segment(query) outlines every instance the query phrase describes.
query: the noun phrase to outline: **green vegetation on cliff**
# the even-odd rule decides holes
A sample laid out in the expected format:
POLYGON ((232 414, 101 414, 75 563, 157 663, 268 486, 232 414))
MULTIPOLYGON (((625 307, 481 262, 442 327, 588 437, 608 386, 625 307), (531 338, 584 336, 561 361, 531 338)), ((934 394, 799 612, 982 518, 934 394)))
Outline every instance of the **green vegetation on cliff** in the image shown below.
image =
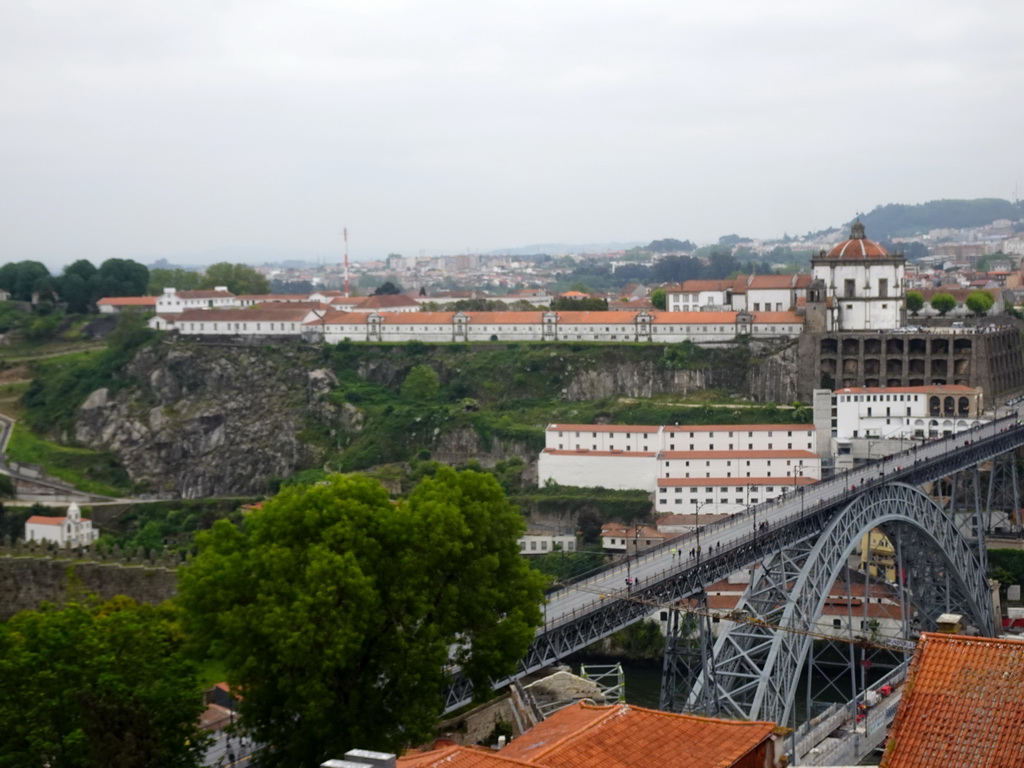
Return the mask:
POLYGON ((532 343, 480 345, 406 343, 401 345, 369 345, 342 342, 326 352, 340 384, 331 397, 335 405, 352 404, 366 418, 360 429, 348 429, 334 441, 331 466, 347 471, 412 459, 420 450, 430 450, 440 436, 468 427, 478 436, 483 450, 490 450, 494 439, 517 444, 533 454, 544 448, 544 428, 551 423, 768 423, 809 422, 810 413, 737 401, 719 392, 688 398, 667 392, 647 397, 622 396, 621 372, 643 379, 661 378, 670 383, 669 371, 706 371, 709 379, 731 392, 741 391, 756 357, 746 345, 723 349, 705 349, 695 345, 532 343))
POLYGON ((35 362, 33 366, 34 379, 23 397, 24 412, 23 419, 33 430, 42 433, 69 429, 80 406, 94 390, 105 387, 115 390, 126 383, 118 374, 140 348, 155 339, 156 333, 148 329, 142 316, 134 313, 120 315, 115 331, 108 338, 107 348, 97 353, 84 353, 35 362))

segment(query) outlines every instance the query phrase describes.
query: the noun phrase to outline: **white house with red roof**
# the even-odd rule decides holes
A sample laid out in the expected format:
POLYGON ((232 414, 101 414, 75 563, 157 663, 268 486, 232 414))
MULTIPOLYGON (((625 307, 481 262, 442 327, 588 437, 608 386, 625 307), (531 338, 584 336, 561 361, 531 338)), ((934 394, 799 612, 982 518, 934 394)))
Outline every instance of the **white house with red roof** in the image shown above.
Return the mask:
POLYGON ((64 516, 52 516, 32 515, 25 521, 25 541, 53 542, 62 547, 68 546, 75 547, 88 546, 99 538, 99 530, 93 527, 91 520, 82 518, 79 506, 73 502, 68 508, 64 516))
POLYGON ((164 288, 162 295, 157 297, 155 310, 159 314, 170 314, 179 313, 189 309, 214 309, 239 307, 238 298, 224 286, 218 286, 211 290, 196 290, 178 291, 174 288, 164 288))
POLYGON ((302 304, 282 303, 275 305, 263 305, 242 309, 221 309, 213 311, 201 309, 191 309, 179 313, 159 314, 150 319, 149 326, 157 330, 176 331, 183 335, 216 336, 289 336, 300 338, 308 325, 327 311, 302 304))
POLYGON ((155 311, 157 298, 152 296, 133 296, 131 297, 105 297, 100 299, 97 303, 97 308, 100 314, 116 314, 122 311, 155 311))

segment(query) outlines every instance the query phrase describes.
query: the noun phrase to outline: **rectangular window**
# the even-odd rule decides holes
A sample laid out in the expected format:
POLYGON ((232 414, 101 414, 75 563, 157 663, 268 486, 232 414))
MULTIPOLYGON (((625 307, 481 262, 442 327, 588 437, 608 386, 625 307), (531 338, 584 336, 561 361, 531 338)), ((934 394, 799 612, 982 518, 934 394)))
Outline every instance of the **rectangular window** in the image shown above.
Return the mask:
POLYGON ((846 279, 844 282, 844 298, 853 298, 856 296, 855 281, 854 279, 846 279))

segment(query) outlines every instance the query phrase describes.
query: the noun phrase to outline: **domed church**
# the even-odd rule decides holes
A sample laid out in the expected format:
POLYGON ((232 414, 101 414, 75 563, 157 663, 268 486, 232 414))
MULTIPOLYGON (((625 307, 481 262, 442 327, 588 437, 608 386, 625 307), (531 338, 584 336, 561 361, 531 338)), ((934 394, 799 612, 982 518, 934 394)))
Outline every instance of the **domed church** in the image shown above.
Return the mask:
POLYGON ((850 238, 840 243, 827 253, 823 251, 812 259, 813 280, 808 289, 808 321, 813 330, 836 331, 859 331, 884 330, 902 327, 905 322, 905 257, 900 254, 891 254, 879 244, 866 238, 864 225, 857 219, 852 225, 850 238))

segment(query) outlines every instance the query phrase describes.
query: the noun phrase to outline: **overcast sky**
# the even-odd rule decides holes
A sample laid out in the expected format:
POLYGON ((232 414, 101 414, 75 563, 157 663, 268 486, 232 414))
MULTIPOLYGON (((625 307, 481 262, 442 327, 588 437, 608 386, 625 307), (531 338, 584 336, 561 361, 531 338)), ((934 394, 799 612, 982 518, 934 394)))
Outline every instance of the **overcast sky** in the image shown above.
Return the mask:
POLYGON ((1016 184, 1024 187, 1024 9, 1019 0, 717 0, 514 0, 238 0, 0 0, 0 261, 41 259, 53 269, 76 259, 141 258, 251 249, 256 263, 266 251, 340 259, 342 226, 349 227, 351 258, 493 250, 537 243, 585 243, 677 237, 709 242, 729 233, 768 238, 838 225, 879 204, 923 202, 938 198, 1013 197, 1016 184))

